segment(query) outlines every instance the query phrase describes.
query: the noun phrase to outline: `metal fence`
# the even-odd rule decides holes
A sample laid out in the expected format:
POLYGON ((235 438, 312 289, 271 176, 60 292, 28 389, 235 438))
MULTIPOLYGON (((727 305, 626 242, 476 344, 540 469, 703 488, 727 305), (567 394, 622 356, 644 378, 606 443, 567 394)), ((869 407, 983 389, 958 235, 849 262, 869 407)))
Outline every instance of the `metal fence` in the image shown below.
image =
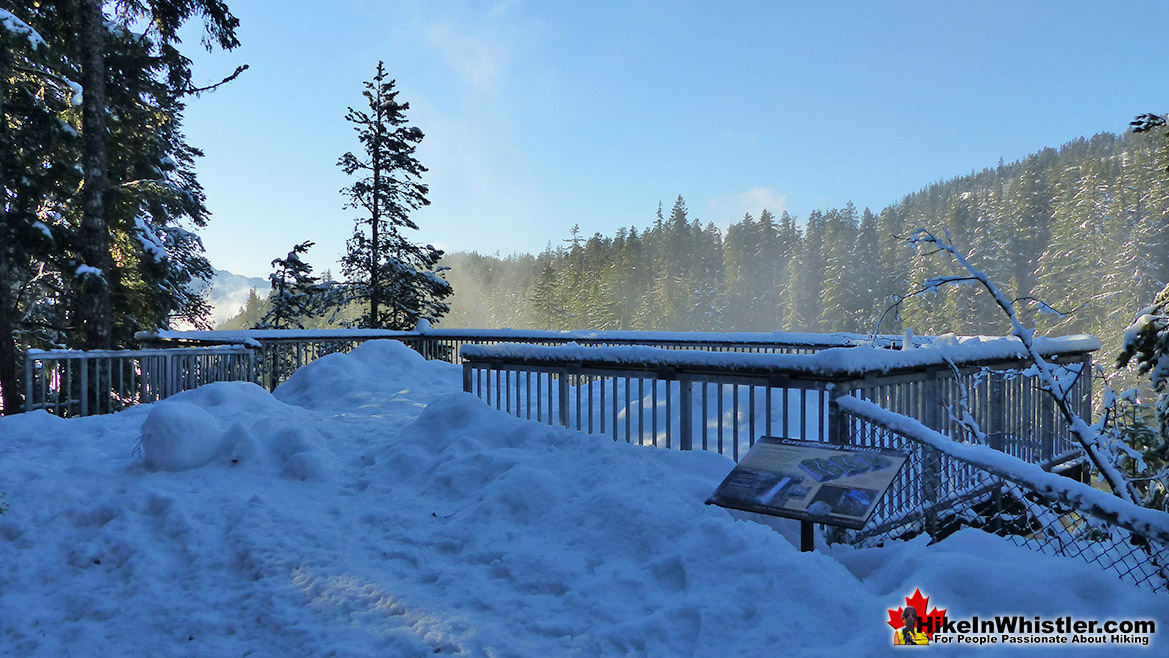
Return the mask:
POLYGON ((63 350, 41 351, 32 349, 26 354, 24 378, 26 410, 42 409, 61 416, 72 416, 109 413, 137 404, 157 401, 179 392, 217 381, 253 381, 255 377, 252 350, 241 346, 218 346, 214 347, 141 350, 82 351, 63 350))
MULTIPOLYGON (((256 350, 257 383, 273 390, 300 367, 327 354, 351 351, 367 340, 382 339, 398 340, 410 346, 428 359, 438 359, 460 364, 463 346, 518 344, 542 346, 559 346, 571 344, 593 347, 618 346, 647 346, 673 350, 697 350, 717 352, 790 354, 809 354, 828 348, 871 344, 881 347, 898 348, 902 340, 901 336, 869 336, 845 333, 817 334, 774 332, 767 333, 753 332, 718 333, 697 332, 589 331, 545 331, 430 329, 425 331, 353 330, 294 330, 186 331, 142 332, 135 337, 147 346, 161 348, 183 345, 207 345, 238 344, 251 346, 256 350)), ((916 338, 926 342, 930 338, 916 338)))
POLYGON ((432 330, 407 332, 375 330, 249 330, 241 331, 142 332, 135 337, 149 349, 125 351, 31 351, 26 356, 22 382, 26 395, 25 410, 44 409, 63 415, 85 415, 115 411, 140 402, 150 402, 211 381, 248 380, 273 390, 299 368, 327 354, 351 351, 369 339, 396 339, 412 347, 426 358, 459 363, 462 346, 519 343, 534 345, 650 345, 673 350, 729 351, 751 353, 810 353, 827 348, 868 343, 886 346, 898 346, 900 336, 870 337, 852 334, 636 332, 473 330, 432 330))
MULTIPOLYGON (((878 361, 866 366, 835 367, 808 354, 711 359, 709 353, 680 354, 648 349, 633 354, 615 349, 465 347, 462 351, 463 388, 498 409, 520 417, 610 436, 614 440, 671 448, 713 450, 737 460, 763 434, 847 444, 850 430, 831 401, 838 396, 853 394, 877 401, 890 410, 917 418, 939 431, 962 438, 962 426, 954 418, 963 406, 988 433, 993 446, 1032 463, 1052 463, 1076 448, 1065 423, 1034 376, 1021 373, 1027 364, 1021 358, 947 361, 940 349, 933 364, 890 369, 878 361)), ((1092 384, 1089 352, 1072 349, 1064 351, 1052 349, 1046 358, 1073 380, 1068 396, 1086 417, 1090 417, 1092 384)))
POLYGON ((924 533, 936 541, 964 528, 975 528, 1004 537, 1015 544, 1042 553, 1082 559, 1114 573, 1122 579, 1154 591, 1169 591, 1169 535, 1067 498, 995 467, 943 452, 914 434, 890 428, 884 415, 850 407, 842 412, 854 444, 895 449, 909 454, 907 462, 878 505, 874 515, 863 530, 839 530, 836 539, 860 546, 880 545, 890 539, 907 539, 924 533))

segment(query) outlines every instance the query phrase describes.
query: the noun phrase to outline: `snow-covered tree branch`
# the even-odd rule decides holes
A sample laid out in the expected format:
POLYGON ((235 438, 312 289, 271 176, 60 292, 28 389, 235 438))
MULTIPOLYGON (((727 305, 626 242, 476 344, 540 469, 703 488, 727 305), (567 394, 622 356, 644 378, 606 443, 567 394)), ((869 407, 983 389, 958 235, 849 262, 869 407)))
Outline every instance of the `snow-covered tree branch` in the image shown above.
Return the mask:
POLYGON ((986 273, 974 266, 962 252, 955 247, 948 236, 940 237, 923 228, 917 228, 907 239, 909 244, 919 249, 926 248, 949 255, 967 274, 966 276, 945 276, 928 279, 923 285, 923 291, 936 290, 939 286, 972 280, 989 294, 1010 322, 1010 334, 1020 340, 1033 364, 1033 373, 1039 380, 1044 389, 1050 393, 1060 414, 1068 425, 1072 434, 1103 479, 1117 496, 1136 503, 1141 498, 1134 487, 1117 466, 1115 452, 1101 434, 1101 424, 1092 425, 1076 413, 1067 399, 1065 387, 1050 365, 1034 346, 1034 330, 1025 327, 1013 303, 989 277, 986 273))

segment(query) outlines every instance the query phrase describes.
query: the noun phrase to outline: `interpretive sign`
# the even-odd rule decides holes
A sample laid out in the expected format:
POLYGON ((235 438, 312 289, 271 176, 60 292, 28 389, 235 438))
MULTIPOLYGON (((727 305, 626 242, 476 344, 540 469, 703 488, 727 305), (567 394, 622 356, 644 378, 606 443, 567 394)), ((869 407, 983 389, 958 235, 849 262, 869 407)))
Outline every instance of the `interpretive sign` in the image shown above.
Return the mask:
POLYGON ((906 461, 907 454, 885 448, 834 445, 820 442, 761 436, 706 502, 724 507, 855 529, 861 529, 872 514, 878 502, 906 461))

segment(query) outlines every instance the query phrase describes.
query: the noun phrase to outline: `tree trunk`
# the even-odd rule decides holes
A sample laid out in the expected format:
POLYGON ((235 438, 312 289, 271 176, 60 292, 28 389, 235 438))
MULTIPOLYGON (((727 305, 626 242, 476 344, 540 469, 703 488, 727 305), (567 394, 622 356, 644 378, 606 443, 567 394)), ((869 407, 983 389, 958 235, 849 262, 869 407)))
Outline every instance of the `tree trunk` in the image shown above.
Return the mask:
POLYGON ((76 308, 82 327, 83 346, 88 349, 109 349, 112 345, 112 317, 110 291, 113 274, 110 256, 110 237, 106 213, 105 194, 108 186, 107 173, 107 136, 104 46, 104 17, 101 0, 79 0, 79 46, 82 69, 83 102, 82 106, 83 194, 84 207, 81 228, 81 255, 86 265, 101 270, 101 276, 80 276, 76 283, 76 308))
MULTIPOLYGON (((0 245, 0 408, 0 413, 10 415, 22 411, 22 406, 16 368, 17 350, 12 319, 14 314, 14 308, 9 268, 13 265, 5 206, 0 203, 0 234, 5 238, 0 245)), ((10 161, 11 147, 7 128, 8 122, 5 115, 10 71, 10 54, 4 42, 0 39, 0 195, 8 198, 8 173, 11 167, 10 161)))
MULTIPOLYGON (((381 176, 380 130, 383 119, 382 87, 381 80, 375 78, 377 85, 376 111, 375 111, 376 121, 373 128, 375 135, 371 157, 373 173, 371 225, 370 274, 370 282, 371 328, 383 328, 379 318, 381 297, 380 264, 381 259, 379 237, 380 210, 379 206, 380 174, 381 176)), ((379 63, 379 77, 382 71, 379 63)))

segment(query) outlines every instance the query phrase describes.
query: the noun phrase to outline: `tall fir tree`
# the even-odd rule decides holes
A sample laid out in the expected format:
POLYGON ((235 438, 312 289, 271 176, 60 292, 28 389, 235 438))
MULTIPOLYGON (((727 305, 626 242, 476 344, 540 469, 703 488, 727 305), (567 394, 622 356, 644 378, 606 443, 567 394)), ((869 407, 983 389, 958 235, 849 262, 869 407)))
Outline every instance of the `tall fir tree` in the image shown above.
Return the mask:
POLYGON ((802 233, 796 257, 792 261, 789 275, 793 282, 793 290, 789 305, 786 323, 789 330, 814 332, 821 331, 821 310, 825 280, 824 245, 826 226, 826 218, 821 211, 813 211, 809 215, 806 225, 802 233))
POLYGON ((419 128, 407 125, 406 113, 410 104, 398 102, 395 81, 388 78, 383 62, 379 62, 373 80, 364 82, 366 109, 348 108, 346 120, 352 123, 363 148, 361 156, 347 151, 337 163, 347 175, 359 177, 341 192, 349 199, 345 207, 361 211, 342 263, 342 270, 349 280, 353 297, 368 304, 368 310, 358 322, 362 327, 404 330, 413 329, 420 320, 436 322, 450 310, 443 300, 452 294, 452 288, 435 267, 444 252, 429 245, 416 245, 403 234, 404 229, 417 230, 418 226, 409 216, 411 212, 428 205, 428 186, 420 181, 427 169, 415 157, 416 148, 425 136, 419 128))

